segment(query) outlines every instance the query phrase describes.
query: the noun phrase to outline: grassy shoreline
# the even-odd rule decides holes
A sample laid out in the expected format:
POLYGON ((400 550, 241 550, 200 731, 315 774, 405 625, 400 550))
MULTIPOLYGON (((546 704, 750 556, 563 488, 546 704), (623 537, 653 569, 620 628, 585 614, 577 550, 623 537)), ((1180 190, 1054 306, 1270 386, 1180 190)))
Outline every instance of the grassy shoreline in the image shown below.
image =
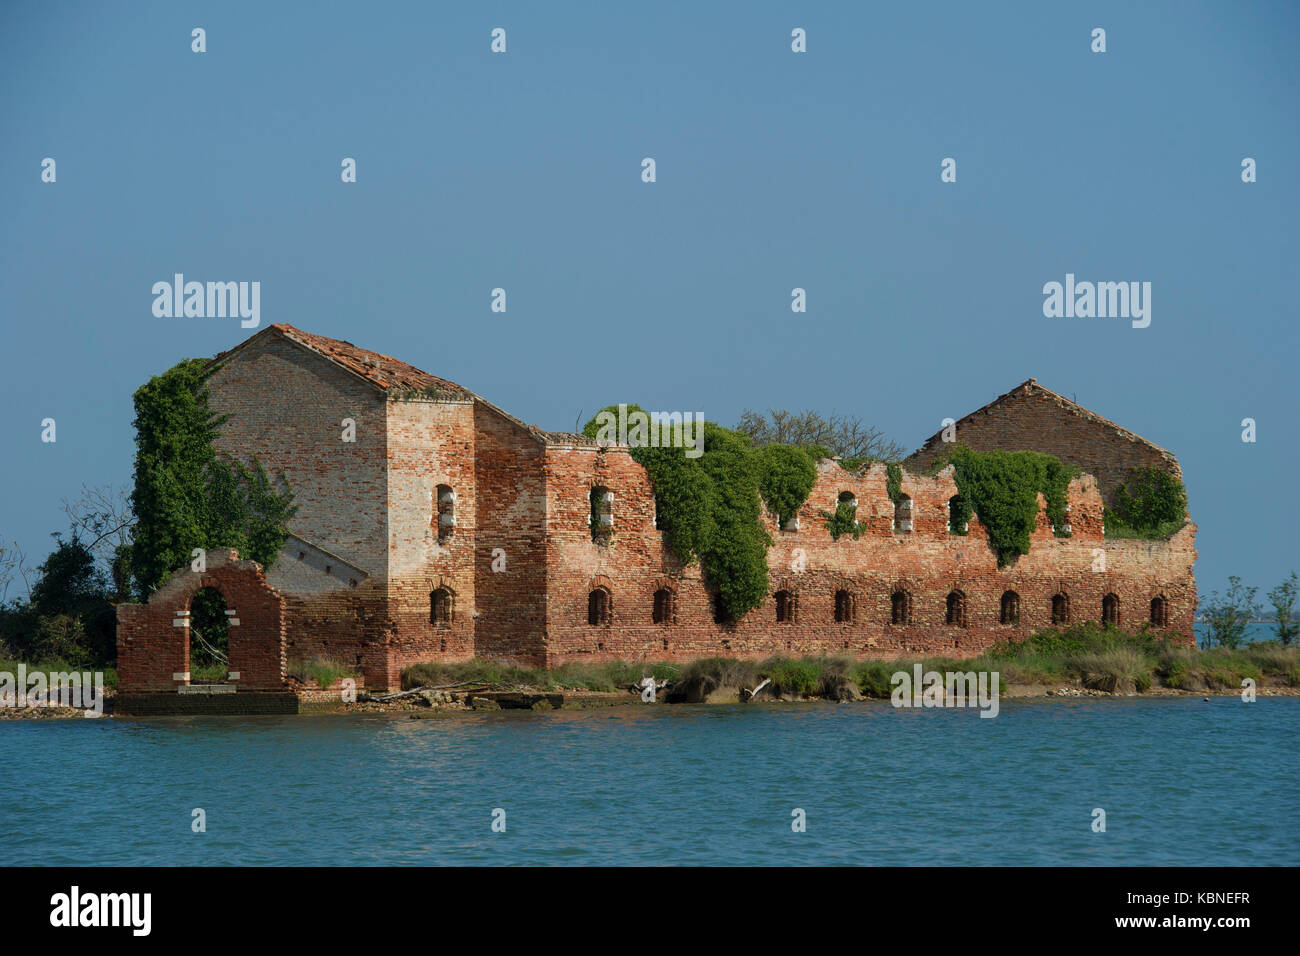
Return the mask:
POLYGON ((688 700, 719 687, 756 688, 766 677, 775 695, 785 698, 810 697, 848 699, 847 684, 864 697, 888 698, 892 690, 891 675, 921 663, 923 671, 999 671, 1002 691, 1072 684, 1099 693, 1142 693, 1159 689, 1189 693, 1240 691, 1243 678, 1257 683, 1300 689, 1300 647, 1261 642, 1234 649, 1218 648, 1207 650, 1176 644, 1145 632, 1129 632, 1088 625, 1040 632, 1021 642, 1000 645, 974 658, 919 656, 884 659, 858 659, 840 656, 774 657, 759 661, 717 656, 680 664, 620 661, 568 664, 549 669, 516 666, 478 659, 459 663, 428 663, 409 666, 402 673, 402 687, 441 686, 468 682, 551 691, 618 691, 639 683, 644 675, 669 683, 669 700, 675 689, 693 687, 688 700))

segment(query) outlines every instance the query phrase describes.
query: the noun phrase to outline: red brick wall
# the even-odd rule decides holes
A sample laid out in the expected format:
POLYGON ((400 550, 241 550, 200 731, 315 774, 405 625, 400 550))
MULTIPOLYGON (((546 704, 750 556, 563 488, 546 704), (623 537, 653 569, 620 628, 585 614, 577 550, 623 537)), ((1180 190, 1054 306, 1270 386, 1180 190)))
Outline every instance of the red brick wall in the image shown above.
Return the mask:
POLYGON ((1147 619, 1151 597, 1162 595, 1169 601, 1170 630, 1190 635, 1197 594, 1192 576, 1195 527, 1190 525, 1168 542, 1109 541, 1101 535, 1102 503, 1092 478, 1076 480, 1069 490, 1071 538, 1054 537, 1040 495, 1040 516, 1029 554, 1001 571, 978 522, 972 519, 967 536, 947 533, 947 502, 956 492, 950 467, 932 479, 904 472, 903 492, 912 498, 914 531, 895 535, 884 464, 855 476, 826 461, 794 532, 780 531, 769 516, 767 527, 775 542, 767 554, 772 593, 786 587, 798 597, 794 623, 777 623, 774 597, 733 625, 717 625, 698 566, 682 570, 664 550, 653 526, 653 502, 644 472, 624 450, 551 452, 549 594, 549 663, 583 659, 689 659, 697 656, 842 653, 885 656, 919 652, 972 656, 1002 639, 1022 637, 1051 623, 1051 596, 1062 590, 1070 600, 1071 621, 1100 620, 1103 595, 1114 592, 1120 599, 1121 624, 1136 626, 1147 619), (593 544, 587 527, 588 489, 597 482, 615 492, 615 533, 609 545, 593 544), (858 541, 847 535, 833 541, 819 512, 833 512, 841 490, 855 493, 866 531, 858 541), (612 590, 613 614, 608 627, 587 624, 587 594, 598 583, 612 590), (653 591, 665 585, 677 591, 676 623, 666 626, 652 624, 653 591), (891 625, 891 593, 900 588, 911 594, 912 626, 891 625), (966 595, 966 627, 946 625, 947 595, 957 589, 966 595), (852 624, 834 622, 834 595, 841 587, 852 594, 856 610, 852 624), (1000 625, 1001 594, 1009 589, 1020 595, 1019 625, 1000 625), (1104 553, 1106 571, 1096 571, 1098 552, 1104 553))
POLYGON ((478 453, 474 466, 479 496, 474 561, 474 577, 477 596, 474 649, 476 656, 541 663, 546 659, 547 610, 546 549, 546 476, 542 445, 535 436, 490 407, 480 403, 474 406, 478 453), (505 572, 493 571, 494 554, 505 559, 505 572))
MULTIPOLYGON (((1001 400, 959 422, 956 428, 955 441, 981 451, 998 450, 1032 450, 1051 454, 1097 478, 1105 499, 1109 502, 1115 488, 1127 479, 1132 469, 1151 467, 1182 477, 1177 461, 1170 455, 1109 424, 1084 417, 1068 408, 1060 398, 1033 386, 1017 388, 1001 400)), ((935 458, 947 448, 939 433, 905 461, 907 469, 919 473, 926 471, 935 458)))
POLYGON ((389 565, 388 618, 394 630, 389 667, 399 675, 401 667, 414 661, 467 659, 473 656, 475 596, 474 562, 479 494, 476 487, 475 461, 477 452, 473 404, 399 400, 388 403, 388 461, 389 565), (454 532, 439 536, 437 486, 448 486, 456 493, 454 532), (431 620, 431 593, 440 587, 452 593, 452 619, 447 626, 435 626, 431 620))
POLYGON ((235 612, 229 630, 229 670, 240 675, 231 681, 239 690, 264 691, 285 689, 285 616, 283 599, 267 582, 260 565, 252 561, 239 561, 237 551, 207 551, 205 571, 199 573, 187 567, 174 573, 143 605, 119 605, 117 634, 119 693, 172 691, 190 681, 174 677, 189 672, 189 628, 174 623, 187 617, 194 593, 211 586, 222 594, 228 611, 235 612))

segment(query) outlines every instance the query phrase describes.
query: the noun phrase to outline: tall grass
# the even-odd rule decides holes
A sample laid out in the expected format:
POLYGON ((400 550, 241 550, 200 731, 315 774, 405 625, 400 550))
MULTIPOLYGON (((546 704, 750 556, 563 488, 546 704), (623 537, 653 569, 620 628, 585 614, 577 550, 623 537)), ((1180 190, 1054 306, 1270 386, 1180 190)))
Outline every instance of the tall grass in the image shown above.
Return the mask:
POLYGON ((116 668, 90 665, 74 666, 63 660, 59 659, 36 661, 22 661, 0 656, 0 671, 13 675, 16 680, 20 663, 26 668, 26 673, 31 674, 35 672, 50 673, 102 673, 105 689, 116 689, 118 682, 118 674, 116 668))
POLYGON ((1221 648, 1205 651, 1177 644, 1146 630, 1131 632, 1088 624, 1063 629, 1047 629, 1022 641, 1003 643, 974 658, 923 657, 877 660, 830 656, 774 657, 759 661, 724 657, 705 658, 679 665, 622 661, 565 665, 549 670, 478 660, 452 664, 426 663, 409 666, 402 673, 403 687, 438 686, 468 682, 549 690, 573 689, 611 691, 637 684, 646 675, 672 682, 678 696, 701 699, 716 688, 754 688, 768 677, 772 692, 782 697, 835 696, 835 689, 850 680, 865 697, 888 698, 893 691, 892 675, 921 663, 923 671, 999 671, 1003 686, 1073 683, 1108 692, 1145 691, 1156 685, 1185 690, 1240 688, 1242 678, 1275 677, 1292 686, 1300 686, 1300 646, 1254 644, 1235 650, 1221 648))

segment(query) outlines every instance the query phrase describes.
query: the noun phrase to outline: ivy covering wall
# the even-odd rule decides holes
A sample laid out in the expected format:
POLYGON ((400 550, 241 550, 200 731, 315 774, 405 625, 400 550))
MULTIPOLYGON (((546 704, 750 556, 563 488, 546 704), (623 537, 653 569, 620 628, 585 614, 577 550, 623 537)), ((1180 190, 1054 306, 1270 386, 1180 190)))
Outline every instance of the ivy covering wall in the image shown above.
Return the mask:
MULTIPOLYGON (((709 585, 716 590, 720 614, 733 621, 763 604, 770 589, 765 551, 773 543, 762 522, 763 505, 782 523, 795 516, 807 500, 817 476, 815 460, 806 449, 774 444, 754 449, 750 437, 707 421, 704 426, 703 453, 697 458, 687 458, 678 431, 669 447, 631 447, 630 456, 645 468, 653 485, 659 526, 668 549, 685 565, 699 560, 709 585)), ((595 439, 600 429, 596 415, 584 425, 583 434, 595 439)), ((644 411, 637 405, 626 405, 626 415, 644 411)), ((618 414, 618 405, 602 410, 618 414)))
POLYGON ((1037 522, 1039 492, 1043 494, 1048 515, 1058 537, 1067 537, 1067 494, 1069 483, 1080 472, 1053 456, 1033 451, 1002 451, 980 452, 959 444, 933 463, 928 473, 936 473, 948 464, 953 464, 958 494, 954 509, 965 513, 964 523, 972 512, 985 527, 1000 567, 1007 567, 1029 552, 1031 535, 1037 522))

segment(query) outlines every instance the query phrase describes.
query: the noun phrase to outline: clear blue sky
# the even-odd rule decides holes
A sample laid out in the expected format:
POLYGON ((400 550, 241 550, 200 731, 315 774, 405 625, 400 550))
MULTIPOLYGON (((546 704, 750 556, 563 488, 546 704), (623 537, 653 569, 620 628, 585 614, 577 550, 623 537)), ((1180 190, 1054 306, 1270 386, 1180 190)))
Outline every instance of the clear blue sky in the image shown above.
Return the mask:
POLYGON ((150 286, 181 271, 191 279, 261 281, 263 325, 280 321, 386 352, 469 387, 531 422, 559 431, 620 399, 733 423, 747 405, 855 412, 908 447, 1030 376, 1177 454, 1200 529, 1198 579, 1205 593, 1236 573, 1265 591, 1299 563, 1294 501, 1299 465, 1296 412, 1300 15, 1294 5, 1255 3, 1065 4, 507 3, 6 3, 0 10, 0 284, 4 469, 0 469, 0 532, 41 559, 65 522, 59 502, 83 485, 130 482, 132 390, 184 356, 212 355, 251 334, 234 319, 155 319, 150 286), (1041 287, 1070 271, 1081 279, 1152 282, 1152 326, 1138 330, 1122 319, 1045 319, 1041 287), (491 28, 507 29, 507 54, 489 52, 491 28), (357 158, 358 183, 340 182, 341 158, 357 158), (958 160, 958 183, 939 182, 942 158, 958 160), (790 290, 807 289, 808 313, 791 314, 790 290), (490 289, 507 289, 508 312, 489 311, 490 289), (808 53, 790 52, 792 28, 807 29, 808 53), (1107 53, 1090 52, 1091 28, 1107 29, 1107 53), (1256 158, 1259 182, 1241 183, 1240 161, 1256 158), (191 53, 191 28, 207 29, 207 53, 191 53), (1242 418, 1257 419, 1258 443, 1240 441, 1242 418), (42 158, 57 160, 57 183, 40 182, 42 158), (57 419, 57 443, 39 441, 44 417, 57 419), (644 156, 657 160, 658 182, 640 182, 644 156))

